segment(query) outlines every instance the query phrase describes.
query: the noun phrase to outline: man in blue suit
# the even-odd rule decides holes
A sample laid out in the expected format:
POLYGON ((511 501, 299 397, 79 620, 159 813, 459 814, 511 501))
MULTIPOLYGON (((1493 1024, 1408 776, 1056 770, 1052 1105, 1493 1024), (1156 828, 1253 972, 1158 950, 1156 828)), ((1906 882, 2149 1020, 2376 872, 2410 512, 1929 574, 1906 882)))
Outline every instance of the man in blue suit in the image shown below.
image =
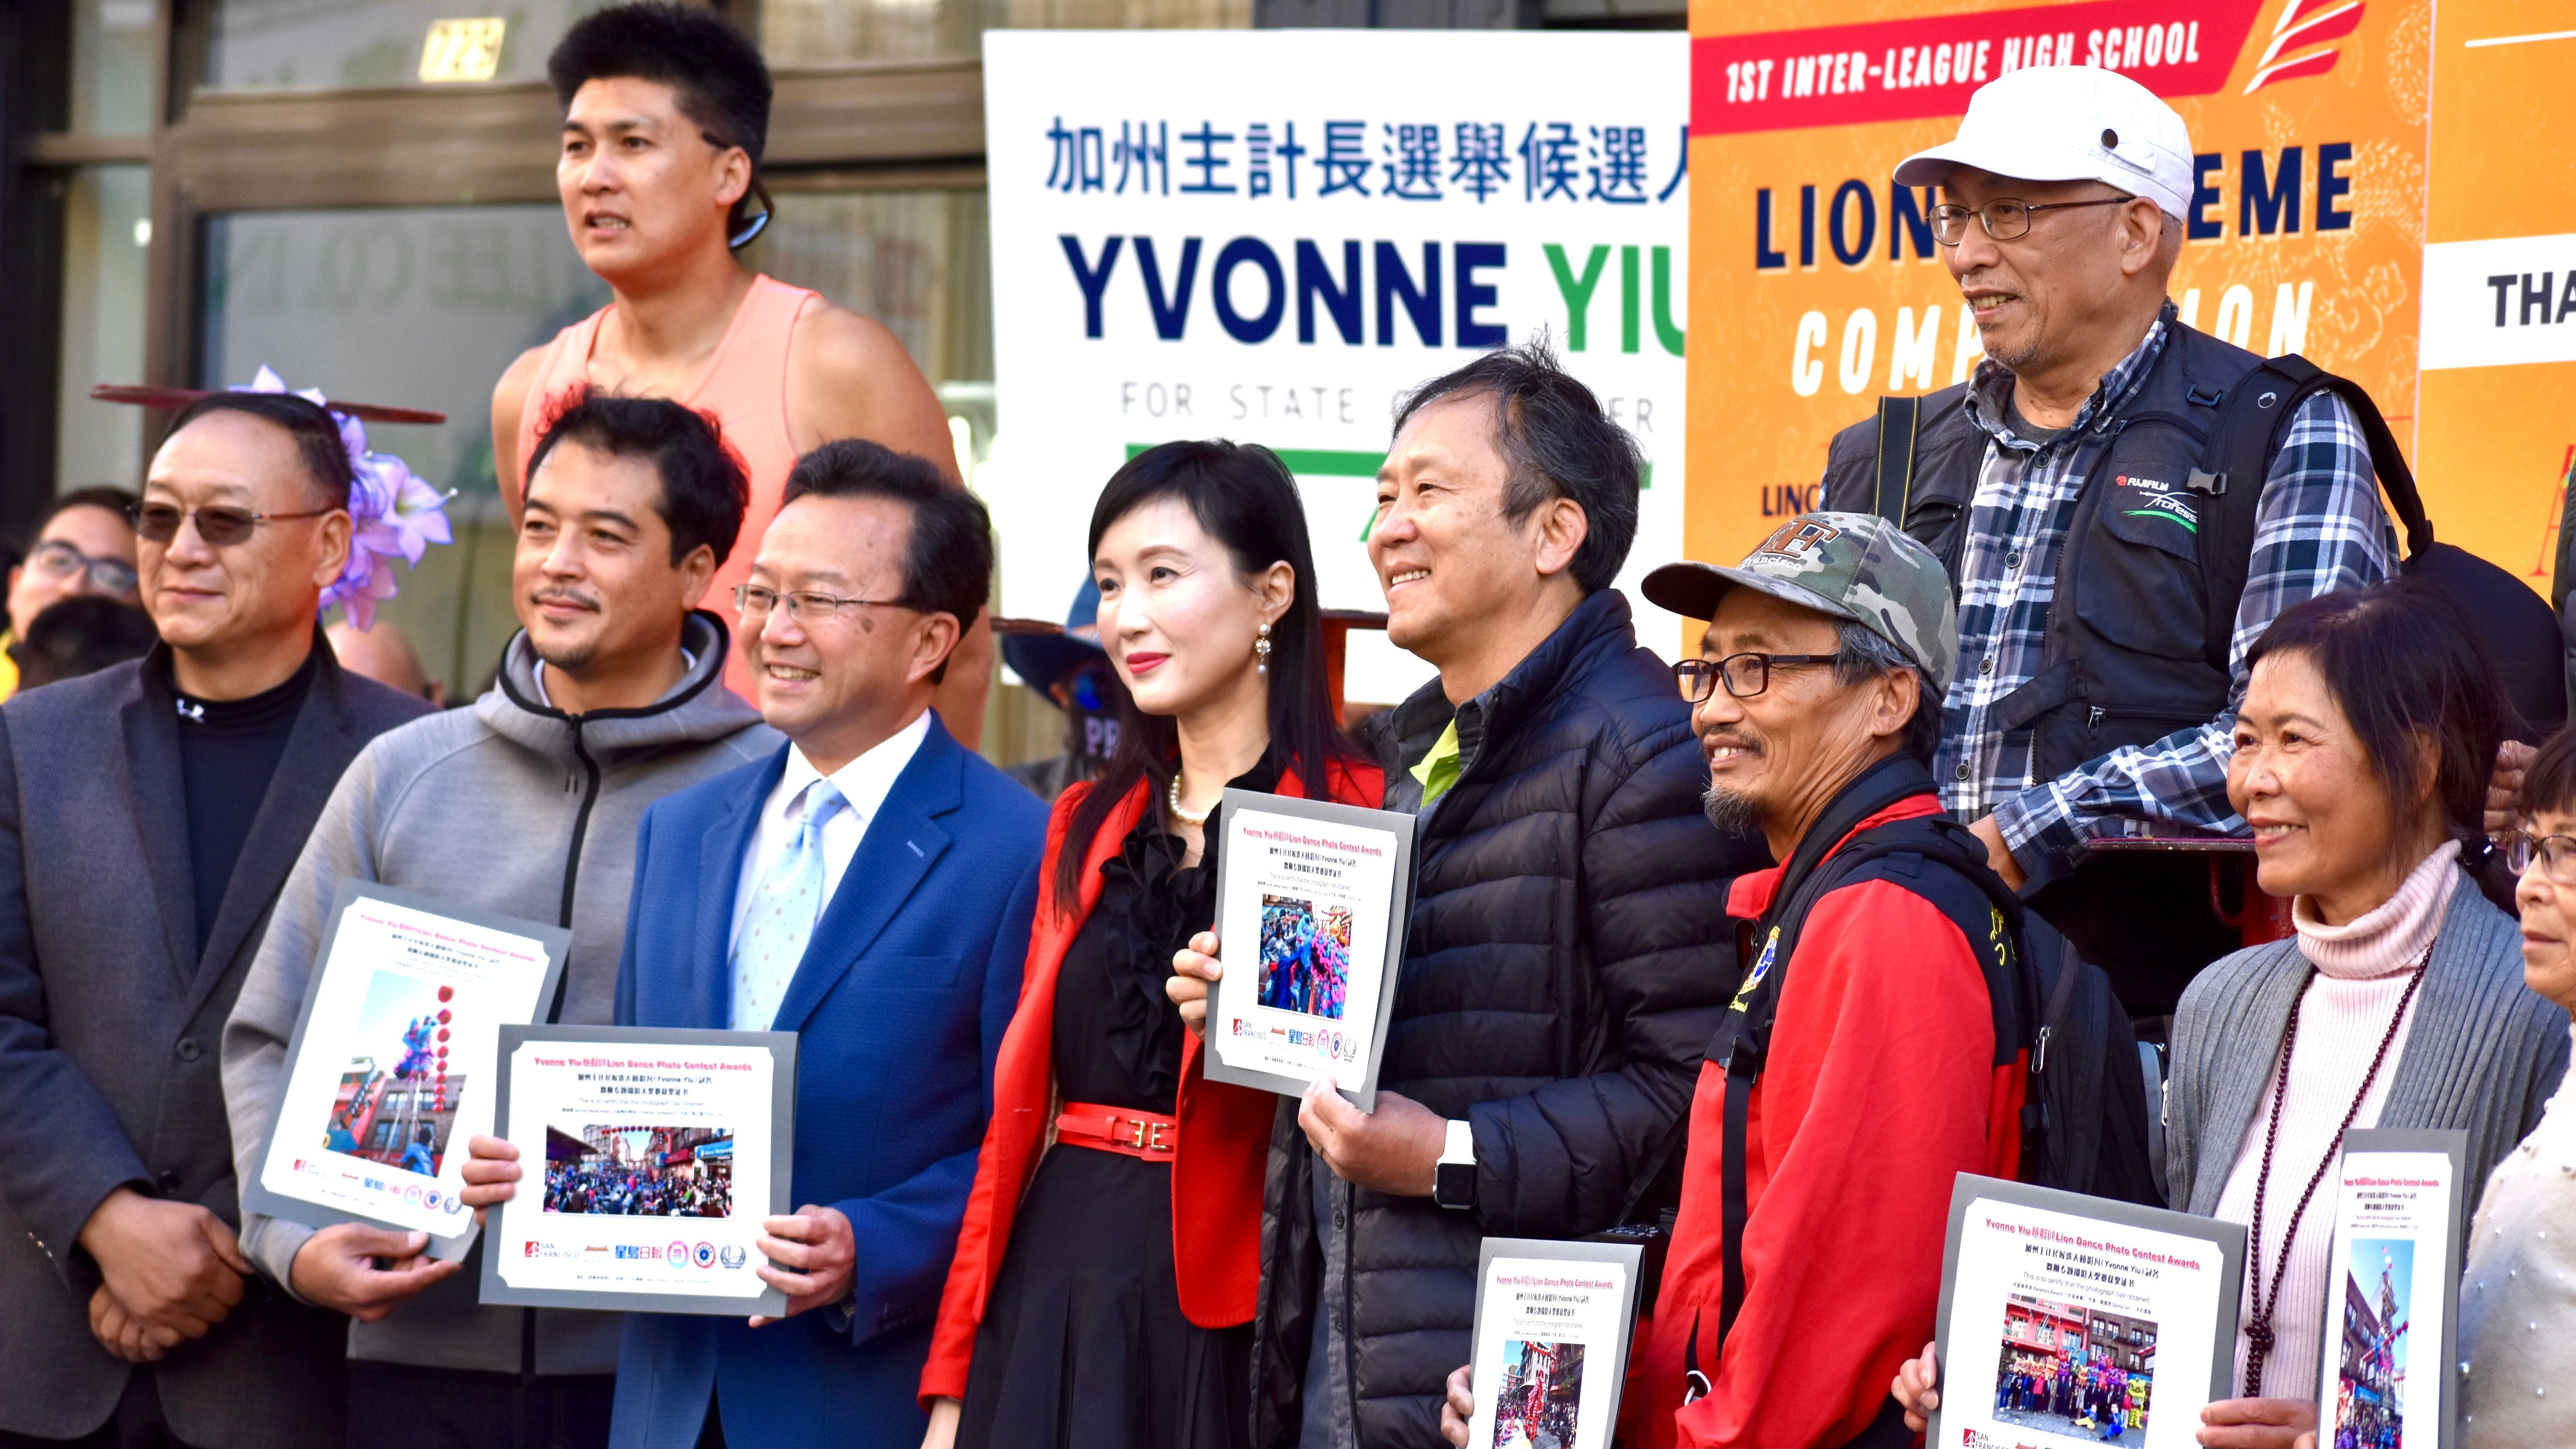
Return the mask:
MULTIPOLYGON (((799 461, 738 600, 742 639, 765 719, 791 742, 769 759, 664 797, 643 818, 615 1016, 621 1024, 799 1032, 793 1181, 805 1207, 765 1221, 763 1277, 790 1295, 785 1319, 630 1314, 620 1354, 611 1443, 624 1446, 910 1445, 927 1427, 914 1395, 991 1105, 993 1059, 1015 1005, 1036 897, 1046 809, 1033 795, 952 739, 930 707, 952 649, 987 597, 993 557, 984 507, 922 460, 851 439, 826 445, 799 461)), ((476 1138, 468 1202, 504 1199, 521 1171, 506 1143, 476 1138)))

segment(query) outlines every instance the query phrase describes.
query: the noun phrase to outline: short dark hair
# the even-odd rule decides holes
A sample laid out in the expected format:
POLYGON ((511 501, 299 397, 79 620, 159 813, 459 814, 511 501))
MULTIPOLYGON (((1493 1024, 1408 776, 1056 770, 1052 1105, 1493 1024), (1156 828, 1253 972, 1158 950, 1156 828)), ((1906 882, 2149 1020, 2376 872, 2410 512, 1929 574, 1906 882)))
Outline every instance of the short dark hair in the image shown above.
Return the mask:
MULTIPOLYGON (((986 507, 964 488, 952 485, 933 462, 863 439, 841 439, 821 446, 797 460, 785 483, 781 507, 807 496, 826 498, 886 498, 909 504, 911 521, 903 563, 902 605, 925 612, 945 612, 956 618, 962 630, 980 615, 990 589, 995 557, 986 507)), ((944 681, 947 660, 943 659, 930 676, 934 682, 944 681)))
POLYGON ((565 396, 545 422, 522 479, 522 498, 543 461, 560 442, 571 442, 612 457, 649 459, 663 485, 656 507, 671 534, 670 559, 675 566, 701 545, 711 549, 720 567, 736 545, 749 503, 748 469, 722 436, 719 419, 667 399, 621 396, 586 387, 565 396))
POLYGON ((1543 333, 1519 346, 1497 349, 1415 389, 1400 402, 1393 425, 1398 434, 1421 408, 1452 397, 1489 395, 1495 406, 1494 439, 1508 469, 1503 512, 1516 525, 1552 497, 1574 500, 1587 516, 1588 532, 1570 567, 1587 595, 1609 586, 1625 561, 1637 531, 1641 457, 1633 438, 1606 415, 1593 391, 1561 368, 1543 333))
POLYGON ((2544 811, 2559 813, 2576 811, 2576 723, 2571 723, 2554 734, 2541 745, 2525 769, 2521 806, 2524 814, 2531 815, 2544 811))
POLYGON ((1940 742, 1944 700, 1925 671, 1899 648, 1863 624, 1847 620, 1837 621, 1838 650, 1832 670, 1837 683, 1849 688, 1879 675, 1900 670, 1914 674, 1918 683, 1918 701, 1899 741, 1902 752, 1928 764, 1933 758, 1940 742))
POLYGON ((72 595, 47 606, 30 623, 26 637, 8 646, 20 670, 19 683, 22 690, 93 673, 148 652, 159 636, 149 615, 138 607, 101 595, 72 595))
MULTIPOLYGON (((771 75, 759 48, 735 25, 712 8, 657 0, 643 0, 596 11, 573 24, 550 54, 546 69, 560 107, 567 111, 580 87, 595 79, 634 78, 671 86, 680 110, 699 126, 706 141, 720 149, 739 145, 747 154, 756 174, 763 158, 773 95, 771 75)), ((738 230, 751 197, 747 196, 734 207, 733 224, 738 230)))
POLYGON ((2473 864, 2484 846, 2483 815, 2486 789, 2510 714, 2495 664, 2480 634, 2448 592, 2414 580, 2399 578, 2308 599, 2282 612, 2248 653, 2248 668, 2273 654, 2298 653, 2316 669, 2348 721, 2374 774, 2399 804, 2428 783, 2441 804, 2450 837, 2464 843, 2464 864, 2473 864), (2415 743, 2418 736, 2432 740, 2437 752, 2432 781, 2420 779, 2415 743))
POLYGON ((90 507, 102 509, 117 515, 131 526, 133 513, 140 500, 131 490, 105 485, 92 485, 69 490, 52 498, 27 535, 30 548, 56 518, 73 508, 90 507))
POLYGON ((356 476, 343 443, 338 424, 332 413, 308 399, 289 393, 214 391, 191 403, 176 416, 167 436, 174 436, 196 420, 217 412, 240 412, 266 421, 286 431, 295 444, 306 472, 332 508, 347 509, 356 476))

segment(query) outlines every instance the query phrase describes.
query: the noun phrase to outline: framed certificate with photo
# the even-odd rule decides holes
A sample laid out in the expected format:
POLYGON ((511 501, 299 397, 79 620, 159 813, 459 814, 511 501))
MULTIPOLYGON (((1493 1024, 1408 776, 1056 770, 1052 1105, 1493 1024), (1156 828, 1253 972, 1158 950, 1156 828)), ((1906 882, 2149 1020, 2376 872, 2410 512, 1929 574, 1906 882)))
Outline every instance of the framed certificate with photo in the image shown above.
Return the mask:
POLYGON ((797 1038, 795 1033, 524 1025, 500 1031, 496 1132, 517 1147, 524 1170, 515 1196, 492 1211, 479 1297, 487 1304, 748 1316, 784 1314, 786 1296, 757 1276, 762 1219, 791 1212, 797 1038))
POLYGON ((1641 1287, 1643 1243, 1486 1238, 1480 1252, 1470 1376, 1475 1407, 1467 1441, 1473 1449, 1522 1449, 1551 1444, 1563 1449, 1607 1449, 1614 1429, 1641 1287))
POLYGON ((1940 1445, 2141 1446, 2148 1449, 2196 1447, 2202 1407, 2230 1396, 2246 1239, 2243 1225, 1963 1173, 1956 1178, 1946 1239, 1937 1333, 1943 1384, 1925 1442, 1940 1445))
POLYGON ((1228 788, 1221 805, 1217 928, 1226 969, 1211 994, 1206 1024, 1208 1078, 1298 1096, 1315 1080, 1327 1080, 1363 1111, 1372 1110, 1386 1022, 1391 1011, 1410 902, 1415 818, 1406 814, 1228 788))
POLYGON ((2319 1443, 2329 1445, 2406 1445, 2421 1449, 2444 1449, 2457 1442, 2459 1408, 2457 1336, 2468 1193, 2461 1190, 2467 1170, 2467 1134, 2462 1131, 2356 1129, 2345 1132, 2333 1203, 2333 1231, 2319 1387, 2319 1443))
POLYGON ((432 1257, 460 1258, 474 1239, 473 1217, 458 1199, 465 1143, 493 1122, 494 1035, 501 1026, 527 1023, 546 1012, 564 967, 570 932, 371 883, 342 881, 290 1043, 278 1112, 254 1179, 241 1185, 244 1209, 314 1227, 349 1221, 430 1234, 432 1257))

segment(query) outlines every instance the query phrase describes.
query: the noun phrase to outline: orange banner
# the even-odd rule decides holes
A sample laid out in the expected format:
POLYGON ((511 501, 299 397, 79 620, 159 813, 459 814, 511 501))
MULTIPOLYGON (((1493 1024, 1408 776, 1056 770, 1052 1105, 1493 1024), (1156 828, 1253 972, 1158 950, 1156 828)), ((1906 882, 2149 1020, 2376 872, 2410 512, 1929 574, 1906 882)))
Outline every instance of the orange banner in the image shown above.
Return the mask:
MULTIPOLYGON (((1975 86, 2020 64, 2094 63, 2122 71, 2167 98, 2187 121, 2196 154, 2197 188, 2171 293, 2192 325, 2268 355, 2295 351, 2366 385, 2405 442, 2417 414, 2418 320, 2425 228, 2432 13, 2428 0, 2085 0, 2063 5, 1978 5, 1945 0, 1694 0, 1687 551, 1695 559, 1735 560, 1781 518, 1814 507, 1829 438, 1890 393, 1920 394, 1963 380, 1982 352, 1925 220, 1934 194, 1889 180, 1902 157, 1951 138, 1975 86)), ((2457 491, 2427 480, 2436 526, 2462 514, 2457 491)), ((2498 176, 2559 148, 2538 139, 2517 154, 2493 153, 2498 176)), ((2531 13, 2565 0, 2518 0, 2531 13)))
POLYGON ((2549 592, 2568 478, 2576 459, 2576 163, 2569 160, 2569 137, 2576 134, 2576 9, 2564 0, 2442 0, 2435 26, 2426 250, 2424 260, 2425 329, 2416 460, 2440 535, 2491 559, 2549 592))

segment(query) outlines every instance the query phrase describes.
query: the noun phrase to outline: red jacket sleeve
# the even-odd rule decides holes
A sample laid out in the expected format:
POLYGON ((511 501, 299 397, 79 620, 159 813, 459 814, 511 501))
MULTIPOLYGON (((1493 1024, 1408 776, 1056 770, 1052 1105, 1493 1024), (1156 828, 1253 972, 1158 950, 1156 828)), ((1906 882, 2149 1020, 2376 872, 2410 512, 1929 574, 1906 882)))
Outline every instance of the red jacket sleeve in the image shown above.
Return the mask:
POLYGON ((1956 1173, 1986 1171, 1995 1074, 1992 1018, 1980 965, 1957 928, 1931 904, 1893 884, 1874 880, 1832 891, 1812 908, 1783 990, 1768 1062, 1748 1109, 1748 1197, 1753 1204, 1744 1233, 1745 1296, 1711 1393, 1677 1413, 1680 1443, 1710 1446, 1840 1445, 1859 1434, 1879 1411, 1897 1366, 1932 1337, 1948 1202, 1956 1173))

